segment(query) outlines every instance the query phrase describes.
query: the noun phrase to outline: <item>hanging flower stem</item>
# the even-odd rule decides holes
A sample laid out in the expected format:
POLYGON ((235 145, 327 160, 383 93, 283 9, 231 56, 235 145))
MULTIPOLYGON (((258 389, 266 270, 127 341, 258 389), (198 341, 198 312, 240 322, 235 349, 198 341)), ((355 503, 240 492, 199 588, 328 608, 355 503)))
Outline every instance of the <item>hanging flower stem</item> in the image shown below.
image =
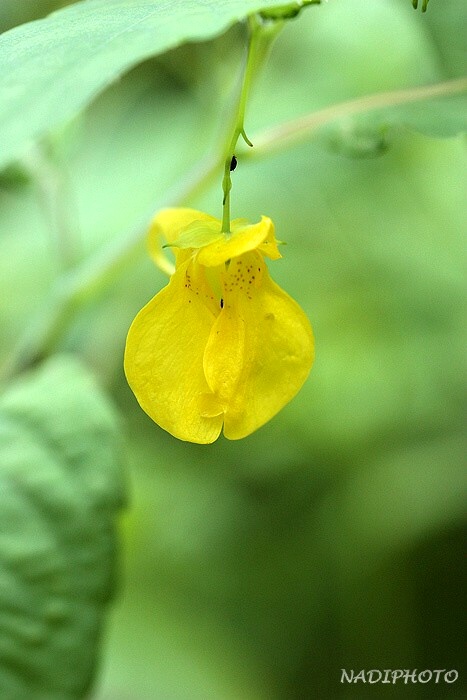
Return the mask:
POLYGON ((284 23, 280 21, 266 22, 256 15, 251 15, 248 19, 248 47, 246 63, 231 132, 228 137, 224 153, 224 173, 222 182, 223 198, 222 232, 230 235, 230 193, 232 186, 231 173, 237 160, 234 160, 235 150, 240 135, 248 146, 253 147, 245 132, 244 122, 247 102, 253 78, 266 58, 273 40, 284 23))

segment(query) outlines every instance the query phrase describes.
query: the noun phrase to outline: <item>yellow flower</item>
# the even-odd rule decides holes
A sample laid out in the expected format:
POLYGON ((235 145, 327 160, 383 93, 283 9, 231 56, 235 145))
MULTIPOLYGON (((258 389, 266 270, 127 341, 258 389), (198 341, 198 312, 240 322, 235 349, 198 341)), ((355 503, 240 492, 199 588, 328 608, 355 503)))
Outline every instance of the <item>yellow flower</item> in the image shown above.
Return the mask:
POLYGON ((197 443, 211 443, 217 439, 222 429, 228 439, 240 439, 250 434, 269 420, 296 395, 309 373, 314 357, 313 335, 308 319, 296 302, 271 280, 263 257, 280 258, 272 222, 267 216, 252 226, 241 220, 232 222, 232 235, 221 233, 221 222, 208 215, 191 209, 165 209, 155 217, 151 226, 149 244, 154 260, 168 271, 168 262, 163 258, 159 243, 162 235, 176 251, 175 269, 169 282, 137 315, 129 330, 125 353, 125 372, 130 386, 144 411, 161 427, 179 439, 197 443))

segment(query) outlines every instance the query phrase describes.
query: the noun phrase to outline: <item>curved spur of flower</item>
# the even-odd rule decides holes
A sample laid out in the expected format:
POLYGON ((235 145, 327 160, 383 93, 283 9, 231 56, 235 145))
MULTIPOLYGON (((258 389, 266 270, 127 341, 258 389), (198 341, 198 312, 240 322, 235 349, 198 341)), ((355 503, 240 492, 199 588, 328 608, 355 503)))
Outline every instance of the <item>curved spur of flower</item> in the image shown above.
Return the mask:
POLYGON ((242 221, 232 221, 232 235, 221 233, 221 222, 195 209, 165 209, 154 218, 150 233, 150 249, 158 265, 162 259, 157 247, 161 234, 176 251, 175 270, 168 284, 138 313, 129 330, 125 353, 125 371, 129 384, 144 411, 159 425, 177 438, 196 443, 210 443, 216 440, 222 429, 228 439, 240 439, 250 434, 269 420, 296 395, 309 373, 314 357, 313 335, 308 319, 297 303, 270 279, 264 259, 265 255, 273 260, 280 257, 272 221, 264 216, 258 224, 249 225, 242 221))

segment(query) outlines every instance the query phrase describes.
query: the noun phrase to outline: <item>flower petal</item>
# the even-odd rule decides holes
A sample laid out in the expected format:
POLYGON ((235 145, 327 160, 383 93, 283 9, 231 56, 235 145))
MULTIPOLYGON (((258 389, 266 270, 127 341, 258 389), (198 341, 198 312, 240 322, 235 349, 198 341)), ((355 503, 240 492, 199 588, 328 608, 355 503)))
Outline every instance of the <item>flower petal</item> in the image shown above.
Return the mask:
POLYGON ((232 234, 229 238, 225 237, 206 246, 200 249, 198 255, 198 262, 202 265, 213 267, 220 265, 233 258, 252 250, 259 249, 274 260, 281 257, 277 247, 274 236, 274 225, 270 217, 262 216, 260 223, 245 226, 243 225, 234 229, 232 234))
POLYGON ((305 314, 296 302, 271 280, 261 255, 253 252, 231 261, 224 280, 223 308, 212 328, 204 355, 204 370, 208 385, 224 409, 224 435, 230 439, 239 439, 248 435, 268 421, 299 391, 309 372, 314 358, 314 343, 311 327, 305 314))
POLYGON ((210 392, 203 370, 203 358, 204 350, 219 308, 205 279, 203 270, 189 260, 176 270, 168 285, 160 292, 139 312, 130 328, 127 339, 124 364, 127 380, 143 410, 164 429, 179 439, 206 444, 216 440, 221 430, 223 415, 201 415, 205 401, 204 396, 210 392))

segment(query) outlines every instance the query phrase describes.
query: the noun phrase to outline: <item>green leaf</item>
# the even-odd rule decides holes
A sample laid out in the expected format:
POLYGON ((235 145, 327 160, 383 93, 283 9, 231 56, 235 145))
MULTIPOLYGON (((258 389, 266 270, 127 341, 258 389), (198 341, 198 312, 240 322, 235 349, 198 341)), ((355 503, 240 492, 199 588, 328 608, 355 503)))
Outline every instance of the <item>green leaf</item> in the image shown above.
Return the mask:
POLYGON ((112 410, 89 374, 73 358, 61 357, 51 360, 39 370, 20 381, 5 393, 0 402, 0 635, 0 696, 6 698, 80 698, 86 693, 93 676, 104 610, 113 590, 115 574, 115 516, 123 501, 123 491, 116 420, 112 410))
POLYGON ((337 122, 324 129, 320 137, 330 149, 348 157, 356 158, 375 157, 384 153, 389 148, 388 132, 388 128, 385 123, 378 120, 374 120, 363 117, 355 117, 350 119, 337 122))
POLYGON ((113 81, 138 63, 187 41, 205 40, 220 33, 249 14, 265 8, 282 5, 276 0, 206 0, 188 3, 184 0, 149 2, 145 0, 84 0, 53 13, 49 17, 22 25, 3 34, 0 40, 0 167, 15 158, 29 141, 42 135, 70 118, 85 106, 113 81))
POLYGON ((354 157, 377 155, 387 149, 390 128, 404 126, 431 136, 448 138, 464 132, 467 128, 467 77, 431 85, 379 93, 341 103, 306 115, 269 129, 259 135, 254 135, 256 153, 283 148, 290 143, 303 140, 316 134, 333 149, 354 157))
POLYGON ((426 103, 421 102, 409 104, 399 109, 388 110, 386 114, 381 116, 381 121, 385 120, 388 125, 401 125, 433 137, 446 138, 467 132, 467 94, 459 94, 444 98, 431 99, 426 103))
POLYGON ((340 120, 324 129, 321 135, 332 149, 351 157, 361 157, 376 156, 386 151, 389 146, 392 128, 404 127, 437 138, 448 138, 467 132, 467 94, 463 93, 392 106, 385 109, 372 111, 340 120))

